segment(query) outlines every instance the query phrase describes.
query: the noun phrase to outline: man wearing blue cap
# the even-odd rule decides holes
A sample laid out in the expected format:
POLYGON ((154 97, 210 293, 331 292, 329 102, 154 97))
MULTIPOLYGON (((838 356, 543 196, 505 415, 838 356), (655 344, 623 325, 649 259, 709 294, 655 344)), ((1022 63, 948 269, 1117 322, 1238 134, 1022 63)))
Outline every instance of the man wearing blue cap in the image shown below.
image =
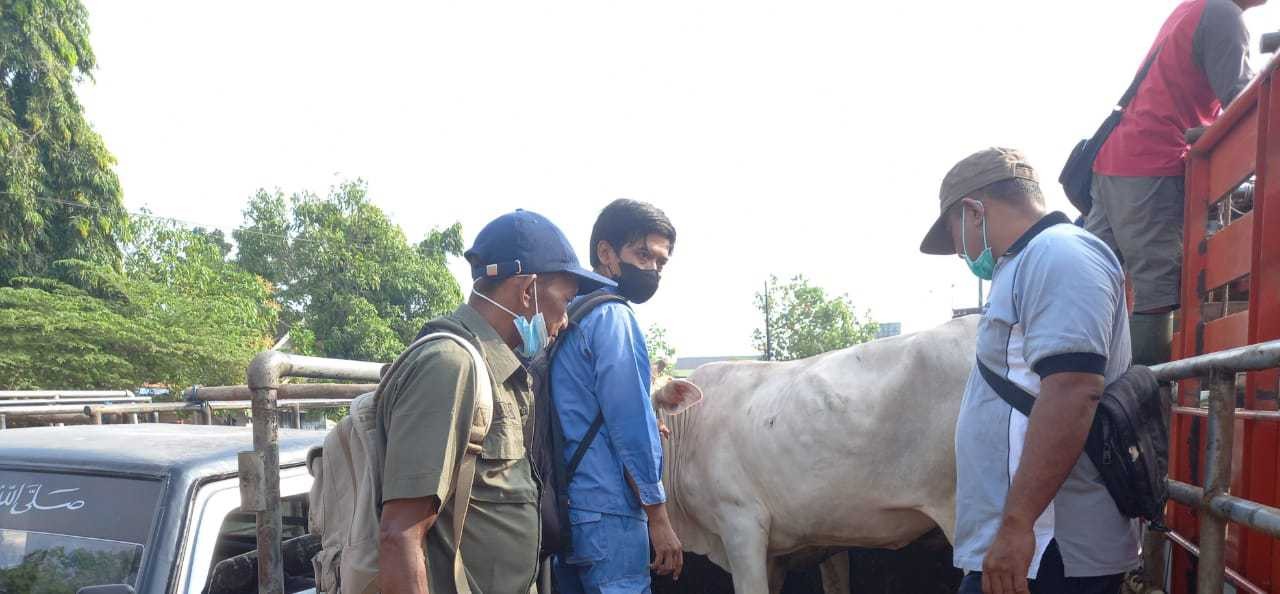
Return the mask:
POLYGON ((525 428, 533 407, 529 379, 516 353, 529 359, 566 325, 566 308, 573 297, 615 283, 583 268, 562 232, 542 215, 517 210, 487 224, 466 254, 475 281, 469 301, 450 314, 427 323, 421 335, 445 331, 470 340, 483 356, 490 378, 475 378, 470 354, 453 340, 433 340, 412 353, 384 391, 378 409, 387 444, 383 470, 379 549, 379 586, 382 593, 458 593, 454 578, 453 507, 469 505, 461 539, 462 561, 472 594, 531 593, 538 567, 539 540, 538 489, 525 448, 525 428), (467 444, 476 381, 492 382, 493 407, 491 424, 478 457, 469 502, 450 497, 467 444))

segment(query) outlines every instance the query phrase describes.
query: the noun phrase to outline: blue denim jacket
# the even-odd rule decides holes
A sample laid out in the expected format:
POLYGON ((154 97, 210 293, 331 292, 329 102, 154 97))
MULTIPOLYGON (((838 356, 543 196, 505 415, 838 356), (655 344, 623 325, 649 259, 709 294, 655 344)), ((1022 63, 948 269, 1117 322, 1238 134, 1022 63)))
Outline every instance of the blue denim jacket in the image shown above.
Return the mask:
POLYGON ((569 486, 569 507, 574 509, 638 517, 644 517, 641 506, 665 503, 666 495, 661 481, 662 451, 656 420, 650 400, 650 366, 644 335, 630 307, 624 303, 610 302, 598 306, 584 317, 578 325, 563 332, 550 371, 551 392, 565 437, 564 457, 567 464, 599 412, 603 412, 604 424, 585 454, 569 486), (634 479, 639 495, 628 485, 624 471, 634 479))

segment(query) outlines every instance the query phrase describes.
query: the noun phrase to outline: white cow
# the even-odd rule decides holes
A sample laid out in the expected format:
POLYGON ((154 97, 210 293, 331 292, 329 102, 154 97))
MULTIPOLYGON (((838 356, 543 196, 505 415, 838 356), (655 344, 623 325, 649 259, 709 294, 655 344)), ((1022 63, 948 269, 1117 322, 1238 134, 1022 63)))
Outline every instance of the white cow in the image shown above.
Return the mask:
POLYGON ((698 395, 674 381, 653 396, 672 435, 666 440, 664 477, 673 525, 687 551, 705 555, 732 574, 736 594, 771 594, 781 589, 780 556, 820 548, 901 548, 939 525, 950 541, 954 528, 954 428, 967 376, 975 358, 976 315, 920 333, 880 340, 799 361, 715 363, 698 368, 689 379, 702 390, 703 402, 678 415, 665 414, 698 395))

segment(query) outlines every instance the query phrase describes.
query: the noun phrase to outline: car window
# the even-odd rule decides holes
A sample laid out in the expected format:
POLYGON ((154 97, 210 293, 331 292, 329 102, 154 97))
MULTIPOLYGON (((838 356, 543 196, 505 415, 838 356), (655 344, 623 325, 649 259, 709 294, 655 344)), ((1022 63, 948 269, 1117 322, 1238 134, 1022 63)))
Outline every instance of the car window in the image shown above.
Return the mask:
MULTIPOLYGON (((237 508, 227 515, 219 531, 210 570, 223 560, 256 550, 256 514, 242 511, 237 508)), ((281 504, 282 528, 281 543, 304 535, 308 532, 307 523, 308 500, 306 493, 282 498, 281 504)))
POLYGON ((120 584, 136 585, 137 574, 142 558, 143 546, 138 544, 32 531, 0 529, 0 592, 38 592, 50 594, 74 594, 82 587, 97 585, 120 584))
POLYGON ((156 513, 161 484, 153 480, 60 473, 0 470, 0 592, 40 592, 73 594, 84 586, 118 584, 137 585, 138 572, 156 513))
MULTIPOLYGON (((190 529, 186 538, 186 557, 179 584, 180 591, 189 592, 210 591, 214 576, 214 570, 219 563, 253 551, 256 546, 255 514, 239 510, 240 499, 237 479, 228 479, 205 484, 198 489, 194 503, 190 529)), ((283 535, 285 541, 307 534, 307 498, 312 479, 303 466, 281 470, 281 508, 283 535)), ((256 591, 256 562, 239 566, 232 580, 223 580, 221 591, 256 591), (243 589, 226 589, 228 583, 243 585, 243 589)), ((309 562, 303 571, 294 571, 287 585, 289 592, 305 591, 313 581, 309 562)))

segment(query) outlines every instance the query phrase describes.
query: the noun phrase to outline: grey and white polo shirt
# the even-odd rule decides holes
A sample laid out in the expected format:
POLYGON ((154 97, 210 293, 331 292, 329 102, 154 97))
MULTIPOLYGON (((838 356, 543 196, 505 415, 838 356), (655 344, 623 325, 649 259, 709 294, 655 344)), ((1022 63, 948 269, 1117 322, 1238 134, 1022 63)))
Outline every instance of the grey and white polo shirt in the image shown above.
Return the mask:
MULTIPOLYGON (((1122 269, 1115 255, 1100 239, 1071 224, 1062 213, 1052 213, 1028 230, 997 263, 988 303, 978 330, 977 354, 981 361, 1031 394, 1040 395, 1040 378, 1059 372, 1092 372, 1102 374, 1109 385, 1131 365, 1131 350, 1122 269)), ((1000 524, 1008 490, 1021 457, 1028 419, 1004 402, 975 369, 969 378, 956 427, 957 510, 954 562, 959 569, 978 572, 1000 524)), ((1035 524, 1036 550, 1028 577, 1034 578, 1050 539, 1058 541, 1067 577, 1088 577, 1122 573, 1138 566, 1138 525, 1120 514, 1090 460, 1083 453, 1051 504, 1035 524)))

